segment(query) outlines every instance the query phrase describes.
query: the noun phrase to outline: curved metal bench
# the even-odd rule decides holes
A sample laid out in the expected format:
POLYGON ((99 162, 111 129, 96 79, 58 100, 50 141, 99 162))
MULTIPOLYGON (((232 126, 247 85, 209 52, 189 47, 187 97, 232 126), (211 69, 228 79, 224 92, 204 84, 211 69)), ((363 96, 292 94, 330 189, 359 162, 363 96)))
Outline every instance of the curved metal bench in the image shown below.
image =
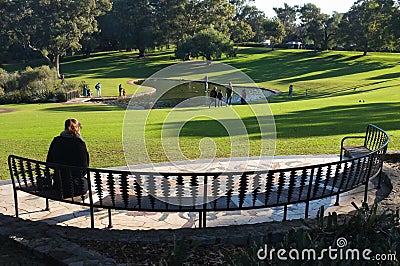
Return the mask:
MULTIPOLYGON (((363 153, 359 156, 335 162, 300 167, 262 171, 203 173, 140 172, 91 168, 85 169, 47 163, 12 155, 8 159, 9 168, 13 186, 16 216, 18 217, 18 204, 17 189, 46 199, 46 209, 49 209, 49 199, 90 207, 91 227, 94 228, 94 208, 103 208, 108 209, 109 227, 112 227, 111 210, 122 210, 156 212, 199 212, 199 227, 206 227, 206 213, 212 211, 229 211, 255 209, 284 206, 284 220, 286 219, 288 205, 299 203, 305 203, 305 218, 308 218, 309 202, 327 197, 336 196, 336 204, 339 204, 339 195, 362 185, 365 185, 364 201, 367 201, 368 181, 382 172, 383 156, 386 152, 389 138, 386 132, 373 125, 367 125, 379 132, 379 146, 367 153, 363 153), (88 192, 84 195, 68 198, 63 197, 61 189, 54 187, 55 183, 62 184, 62 179, 59 173, 82 171, 88 180, 89 186, 88 192)), ((83 177, 76 181, 83 185, 83 177)))

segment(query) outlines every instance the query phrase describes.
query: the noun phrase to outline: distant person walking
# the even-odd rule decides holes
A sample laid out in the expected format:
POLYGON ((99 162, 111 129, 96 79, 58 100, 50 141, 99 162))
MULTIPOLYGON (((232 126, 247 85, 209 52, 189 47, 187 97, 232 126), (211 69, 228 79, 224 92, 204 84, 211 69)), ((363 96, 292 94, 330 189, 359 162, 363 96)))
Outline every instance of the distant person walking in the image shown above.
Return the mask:
POLYGON ((231 105, 232 97, 233 87, 231 82, 229 82, 229 84, 227 88, 226 89, 226 103, 227 107, 229 105, 231 105))
POLYGON ((215 108, 216 106, 216 102, 217 94, 217 90, 216 92, 217 87, 214 87, 210 92, 210 98, 209 109, 212 103, 213 105, 214 103, 215 108))
POLYGON ((121 98, 123 91, 123 89, 122 84, 119 84, 119 88, 118 86, 119 90, 119 95, 121 98))
POLYGON ((101 94, 101 84, 99 83, 98 82, 95 86, 96 92, 97 90, 97 95, 98 97, 102 97, 101 94))
POLYGON ((292 97, 293 95, 293 86, 294 85, 290 84, 289 89, 289 94, 288 92, 289 97, 292 97))
POLYGON ((222 106, 223 102, 223 95, 221 89, 220 89, 217 94, 218 104, 218 106, 222 106))
POLYGON ((241 104, 246 104, 247 102, 246 103, 247 93, 245 89, 242 90, 241 100, 241 104))
POLYGON ((86 84, 84 84, 83 87, 83 96, 86 96, 84 97, 88 96, 88 88, 86 84))

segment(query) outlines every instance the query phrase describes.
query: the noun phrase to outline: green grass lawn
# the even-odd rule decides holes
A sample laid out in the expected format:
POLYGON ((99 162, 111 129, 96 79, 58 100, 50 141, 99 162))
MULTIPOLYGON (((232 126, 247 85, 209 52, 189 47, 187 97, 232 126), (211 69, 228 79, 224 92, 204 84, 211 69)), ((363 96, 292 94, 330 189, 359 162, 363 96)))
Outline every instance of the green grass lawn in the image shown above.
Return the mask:
POLYGON ((146 91, 145 88, 127 84, 127 82, 131 80, 144 79, 161 69, 173 63, 170 61, 171 51, 159 51, 154 53, 149 53, 147 58, 142 59, 138 59, 138 54, 134 52, 108 52, 98 53, 88 58, 67 58, 67 61, 62 63, 60 71, 65 74, 65 78, 78 81, 85 81, 90 89, 94 91, 93 95, 97 95, 94 86, 98 81, 102 84, 102 96, 114 96, 118 95, 118 85, 122 84, 128 94, 146 91))
MULTIPOLYGON (((312 51, 280 50, 272 52, 262 48, 247 48, 241 50, 237 58, 222 61, 238 68, 247 74, 261 86, 283 90, 283 94, 271 100, 270 106, 275 118, 277 134, 276 155, 339 153, 340 139, 347 134, 361 134, 368 123, 373 123, 388 131, 391 137, 389 149, 400 150, 400 92, 399 88, 400 74, 400 54, 372 53, 364 58, 353 52, 330 52, 316 53, 312 51), (294 86, 294 98, 289 98, 286 93, 291 82, 294 86), (310 96, 304 96, 307 88, 310 96)), ((1 131, 0 140, 0 178, 9 179, 6 160, 9 153, 44 160, 51 140, 62 130, 64 120, 69 117, 76 117, 83 123, 82 133, 91 154, 91 165, 95 167, 106 167, 126 164, 122 144, 122 127, 125 110, 117 107, 89 104, 74 105, 66 104, 34 104, 30 105, 5 105, 0 108, 14 109, 14 112, 0 114, 1 131)), ((145 78, 161 68, 176 62, 169 60, 170 54, 166 52, 159 52, 139 61, 133 53, 116 52, 97 54, 90 58, 70 58, 62 64, 62 71, 68 79, 84 80, 93 86, 99 80, 103 85, 103 95, 117 95, 117 85, 131 79, 145 78)), ((200 157, 199 143, 203 137, 210 137, 218 144, 217 157, 228 157, 231 151, 225 144, 230 142, 227 134, 215 121, 211 121, 204 116, 191 121, 183 127, 179 142, 185 155, 190 158, 200 157)), ((164 118, 170 109, 152 110, 151 123, 146 129, 146 139, 153 161, 163 161, 167 158, 160 150, 160 133, 164 118)), ((260 134, 256 129, 256 119, 250 115, 246 106, 234 106, 234 110, 241 114, 251 134, 251 155, 259 153, 260 134)), ((133 111, 138 120, 146 116, 146 111, 133 111)), ((204 108, 195 112, 206 114, 214 109, 204 108)), ((222 107, 218 109, 222 116, 229 108, 222 107)))

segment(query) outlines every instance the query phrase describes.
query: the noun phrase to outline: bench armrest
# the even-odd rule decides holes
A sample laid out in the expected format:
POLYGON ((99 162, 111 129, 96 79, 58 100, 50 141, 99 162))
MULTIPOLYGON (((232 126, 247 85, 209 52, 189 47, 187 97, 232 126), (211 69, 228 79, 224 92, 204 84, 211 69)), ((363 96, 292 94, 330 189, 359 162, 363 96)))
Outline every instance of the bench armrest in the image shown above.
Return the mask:
POLYGON ((343 138, 342 137, 341 143, 340 156, 340 160, 342 160, 343 156, 344 144, 345 140, 350 139, 365 139, 365 136, 347 136, 343 138))

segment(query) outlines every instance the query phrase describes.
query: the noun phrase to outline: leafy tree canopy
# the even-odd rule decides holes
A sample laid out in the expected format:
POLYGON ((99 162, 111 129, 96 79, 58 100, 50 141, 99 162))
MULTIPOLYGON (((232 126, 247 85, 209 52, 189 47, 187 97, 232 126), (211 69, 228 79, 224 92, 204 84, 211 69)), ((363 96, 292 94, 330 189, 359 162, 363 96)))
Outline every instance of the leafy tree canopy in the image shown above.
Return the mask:
POLYGON ((186 60, 192 57, 196 58, 200 57, 204 57, 208 60, 217 59, 221 58, 222 54, 231 55, 233 51, 233 44, 227 36, 213 28, 203 30, 196 34, 192 37, 188 37, 181 41, 177 46, 175 53, 177 57, 186 60))
POLYGON ((50 64, 56 67, 58 76, 60 76, 59 67, 59 58, 69 50, 79 50, 81 47, 80 41, 85 34, 91 34, 97 30, 97 24, 96 17, 112 8, 109 0, 89 0, 85 1, 75 0, 15 0, 13 1, 7 1, 2 3, 7 11, 7 19, 4 24, 8 31, 11 32, 14 40, 19 42, 24 46, 40 52, 48 60, 50 64))

